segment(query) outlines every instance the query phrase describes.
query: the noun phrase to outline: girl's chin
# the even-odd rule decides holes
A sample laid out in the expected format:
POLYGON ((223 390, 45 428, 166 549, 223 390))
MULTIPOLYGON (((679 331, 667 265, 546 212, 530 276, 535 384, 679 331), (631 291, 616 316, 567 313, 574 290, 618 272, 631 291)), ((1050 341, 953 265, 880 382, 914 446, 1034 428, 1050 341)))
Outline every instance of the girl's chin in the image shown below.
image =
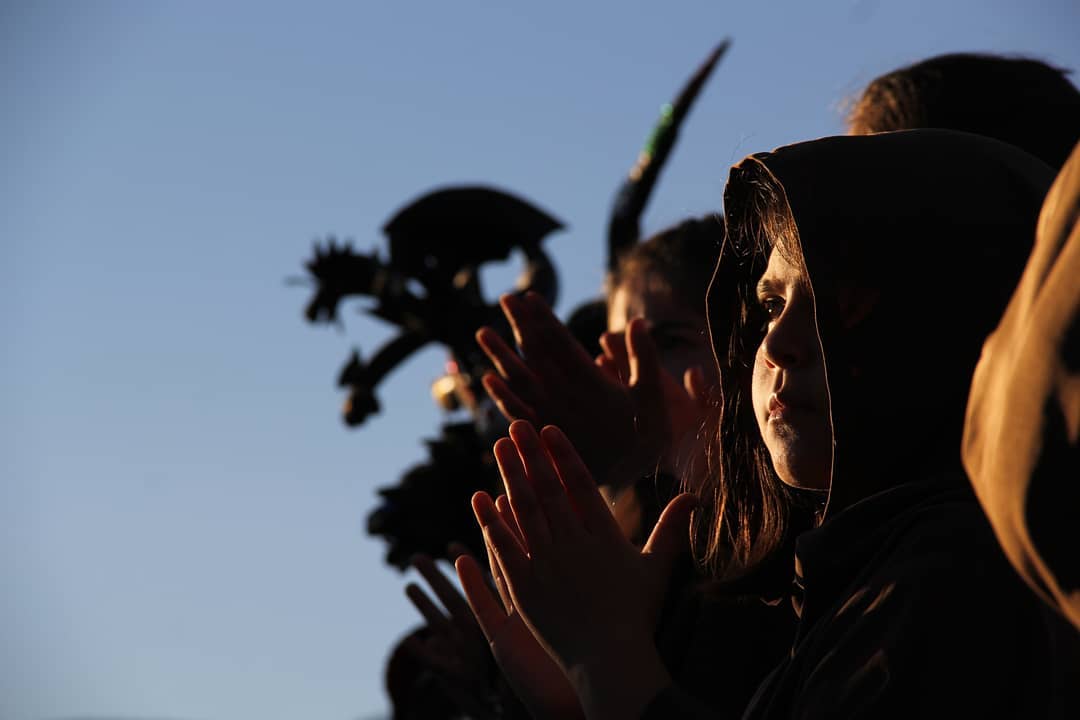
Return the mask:
POLYGON ((830 486, 830 476, 827 466, 822 467, 821 463, 812 462, 788 455, 778 456, 773 453, 773 465, 777 475, 784 484, 798 489, 827 491, 830 486))
POLYGON ((782 476, 780 476, 781 481, 786 485, 791 488, 799 490, 808 491, 819 492, 824 494, 828 492, 830 488, 829 482, 825 481, 819 481, 802 484, 797 482, 793 482, 782 476))

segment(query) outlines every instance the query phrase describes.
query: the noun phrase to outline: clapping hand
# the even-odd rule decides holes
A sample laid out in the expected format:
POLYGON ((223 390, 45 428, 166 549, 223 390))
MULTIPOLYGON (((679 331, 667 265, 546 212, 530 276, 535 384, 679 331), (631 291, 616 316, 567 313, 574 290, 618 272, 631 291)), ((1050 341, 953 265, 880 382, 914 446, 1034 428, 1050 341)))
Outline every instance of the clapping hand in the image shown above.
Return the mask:
MULTIPOLYGON (((560 667, 540 644, 515 608, 505 579, 494 557, 492 549, 488 544, 488 558, 498 597, 492 591, 475 559, 468 555, 461 555, 456 562, 456 568, 468 601, 505 679, 534 718, 564 718, 569 720, 583 716, 574 689, 560 667)), ((501 495, 492 510, 502 516, 512 532, 519 533, 507 497, 501 495)))
MULTIPOLYGON (((569 678, 588 717, 635 717, 655 694, 671 681, 653 645, 653 634, 673 563, 687 548, 689 515, 697 500, 688 494, 674 498, 665 510, 644 549, 640 551, 624 538, 581 458, 560 429, 548 427, 539 435, 526 421, 511 424, 510 437, 495 444, 495 453, 509 498, 494 503, 486 493, 477 493, 472 502, 510 605, 539 644, 569 678)), ((467 589, 469 563, 459 561, 459 573, 467 589)))
POLYGON ((598 483, 621 487, 633 482, 644 473, 654 470, 673 441, 665 396, 665 377, 643 320, 634 320, 627 328, 620 362, 613 358, 593 360, 539 297, 531 293, 522 297, 507 295, 500 300, 522 354, 511 348, 489 327, 477 332, 478 342, 498 371, 486 374, 482 382, 498 408, 510 420, 526 420, 538 427, 542 423, 559 425, 572 440, 598 483))

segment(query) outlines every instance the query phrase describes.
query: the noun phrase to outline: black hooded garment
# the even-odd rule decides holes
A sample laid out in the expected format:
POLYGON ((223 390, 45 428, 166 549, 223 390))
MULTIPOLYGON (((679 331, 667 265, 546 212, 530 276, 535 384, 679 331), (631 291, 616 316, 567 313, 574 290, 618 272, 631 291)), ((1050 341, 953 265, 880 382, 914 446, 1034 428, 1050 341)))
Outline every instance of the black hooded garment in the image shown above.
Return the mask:
MULTIPOLYGON (((1067 702, 1080 686, 1068 636, 1012 572, 962 471, 959 452, 966 394, 983 339, 995 325, 1019 277, 1034 237, 1036 218, 1053 173, 1043 163, 1011 146, 979 136, 940 130, 918 130, 868 136, 824 138, 749 157, 733 169, 724 194, 729 243, 738 243, 755 174, 779 186, 794 219, 813 292, 828 381, 834 445, 832 484, 824 523, 797 538, 795 604, 801 618, 791 653, 761 685, 743 718, 771 718, 1080 717, 1067 702), (857 297, 864 310, 855 320, 840 321, 841 299, 857 297)), ((710 292, 710 328, 719 359, 731 338, 735 289, 714 282, 710 292)), ((660 693, 646 710, 645 718, 712 717, 692 699, 673 687, 660 693)), ((739 253, 726 246, 716 276, 734 277, 723 263, 739 253)))
POLYGON ((977 494, 1010 561, 1032 588, 1080 629, 1080 546, 1075 535, 1080 519, 1080 148, 1078 144, 1047 196, 1039 220, 1036 244, 1020 283, 997 329, 986 343, 972 383, 963 442, 964 463, 977 494))

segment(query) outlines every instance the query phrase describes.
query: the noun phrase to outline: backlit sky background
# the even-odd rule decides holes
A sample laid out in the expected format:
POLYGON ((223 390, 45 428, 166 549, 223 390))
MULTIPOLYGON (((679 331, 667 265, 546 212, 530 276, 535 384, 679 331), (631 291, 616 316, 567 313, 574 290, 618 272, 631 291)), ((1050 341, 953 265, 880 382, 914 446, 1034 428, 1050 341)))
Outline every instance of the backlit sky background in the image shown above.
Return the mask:
POLYGON ((488 183, 526 197, 569 225, 547 241, 564 281, 558 310, 563 315, 600 288, 604 233, 611 197, 665 103, 721 37, 734 44, 693 109, 645 217, 646 232, 718 208, 727 166, 750 152, 841 131, 843 102, 877 74, 939 52, 965 50, 1027 53, 1080 70, 1080 6, 1073 0, 904 0, 632 2, 393 2, 309 3, 131 2, 6 2, 0 10, 0 332, 0 718, 14 720, 103 717, 197 720, 340 720, 383 716, 382 665, 392 642, 420 620, 401 592, 407 578, 382 563, 383 544, 364 533, 375 490, 426 456, 420 438, 435 435, 443 418, 429 398, 429 384, 443 369, 439 349, 416 356, 380 389, 384 412, 356 432, 341 425, 335 375, 354 344, 371 351, 390 330, 347 311, 343 331, 302 321, 309 291, 284 284, 325 234, 352 237, 364 251, 382 242, 378 229, 398 208, 435 186, 463 182, 488 183))

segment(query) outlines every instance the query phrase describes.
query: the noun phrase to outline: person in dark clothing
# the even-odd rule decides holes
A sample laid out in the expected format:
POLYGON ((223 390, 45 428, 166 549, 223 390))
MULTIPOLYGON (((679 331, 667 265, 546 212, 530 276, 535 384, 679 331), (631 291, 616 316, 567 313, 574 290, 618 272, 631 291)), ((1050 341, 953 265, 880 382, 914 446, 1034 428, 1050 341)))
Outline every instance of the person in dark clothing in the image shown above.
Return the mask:
POLYGON ((852 106, 847 119, 850 134, 860 134, 923 128, 953 129, 992 137, 1017 146, 1038 157, 1055 169, 1061 167, 1080 136, 1080 91, 1068 80, 1066 71, 1036 59, 972 53, 954 53, 936 56, 885 74, 871 81, 852 106))
MULTIPOLYGON (((537 425, 570 416, 578 438, 611 430, 612 403, 593 401, 572 389, 580 384, 593 393, 604 388, 599 382, 590 389, 585 384, 597 374, 596 364, 608 374, 603 379, 629 395, 632 362, 636 376, 664 387, 654 412, 674 420, 654 424, 672 443, 668 449, 648 438, 640 447, 655 449, 625 474, 600 486, 603 497, 625 538, 640 547, 692 462, 703 462, 701 429, 708 408, 703 404, 716 380, 712 352, 706 333, 705 296, 723 237, 722 219, 715 215, 681 222, 633 247, 622 258, 607 283, 608 330, 601 339, 603 354, 595 363, 574 348, 570 335, 541 304, 507 302, 506 313, 524 350, 521 357, 508 347, 480 335, 501 375, 485 379, 493 397, 511 421, 525 416, 537 425), (626 342, 626 332, 631 323, 646 331, 638 341, 626 342), (542 385, 577 375, 574 386, 542 385), (563 357, 561 373, 551 372, 552 357, 563 357), (531 353, 529 348, 542 348, 542 354, 531 353)), ((775 602, 781 591, 768 585, 764 576, 723 591, 705 587, 688 555, 672 576, 657 623, 656 642, 664 664, 683 687, 726 715, 744 706, 765 674, 788 649, 794 630, 794 617, 788 605, 775 602), (726 693, 712 694, 718 672, 728 679, 726 693)), ((482 584, 465 585, 496 652, 506 661, 510 654, 500 652, 505 643, 493 628, 517 627, 509 601, 498 606, 482 584)), ((538 696, 573 696, 568 684, 560 691, 548 680, 546 692, 522 690, 537 717, 580 712, 580 707, 553 712, 551 703, 538 703, 538 696)), ((640 426, 631 415, 626 445, 635 443, 640 426)), ((462 561, 473 572, 473 560, 462 561)), ((508 676, 516 674, 512 666, 505 669, 508 676)))
POLYGON ((1039 221, 1034 250, 1001 322, 986 343, 971 386, 963 442, 963 459, 970 478, 1008 559, 1037 594, 1062 613, 1080 630, 1080 563, 1075 536, 1080 505, 1080 313, 1080 148, 1078 144, 1047 196, 1039 221))
MULTIPOLYGON (((696 554, 717 577, 746 576, 783 538, 785 497, 794 488, 822 494, 819 527, 802 534, 796 543, 795 605, 801 617, 792 650, 761 685, 744 718, 945 717, 1067 717, 1078 680, 1068 677, 1068 640, 1010 569, 963 473, 958 456, 966 393, 982 340, 1000 316, 1029 251, 1038 210, 1053 174, 1044 163, 1011 146, 971 134, 925 130, 857 137, 825 138, 750 157, 734 168, 724 195, 729 232, 709 297, 710 332, 721 372, 720 473, 702 490, 692 539, 696 554)), ((516 610, 538 643, 567 673, 589 718, 716 716, 675 688, 653 645, 652 631, 668 571, 685 547, 690 513, 699 501, 685 493, 671 501, 640 554, 619 535, 574 447, 556 427, 537 432, 519 421, 495 448, 509 501, 474 495, 474 510, 516 610)))

